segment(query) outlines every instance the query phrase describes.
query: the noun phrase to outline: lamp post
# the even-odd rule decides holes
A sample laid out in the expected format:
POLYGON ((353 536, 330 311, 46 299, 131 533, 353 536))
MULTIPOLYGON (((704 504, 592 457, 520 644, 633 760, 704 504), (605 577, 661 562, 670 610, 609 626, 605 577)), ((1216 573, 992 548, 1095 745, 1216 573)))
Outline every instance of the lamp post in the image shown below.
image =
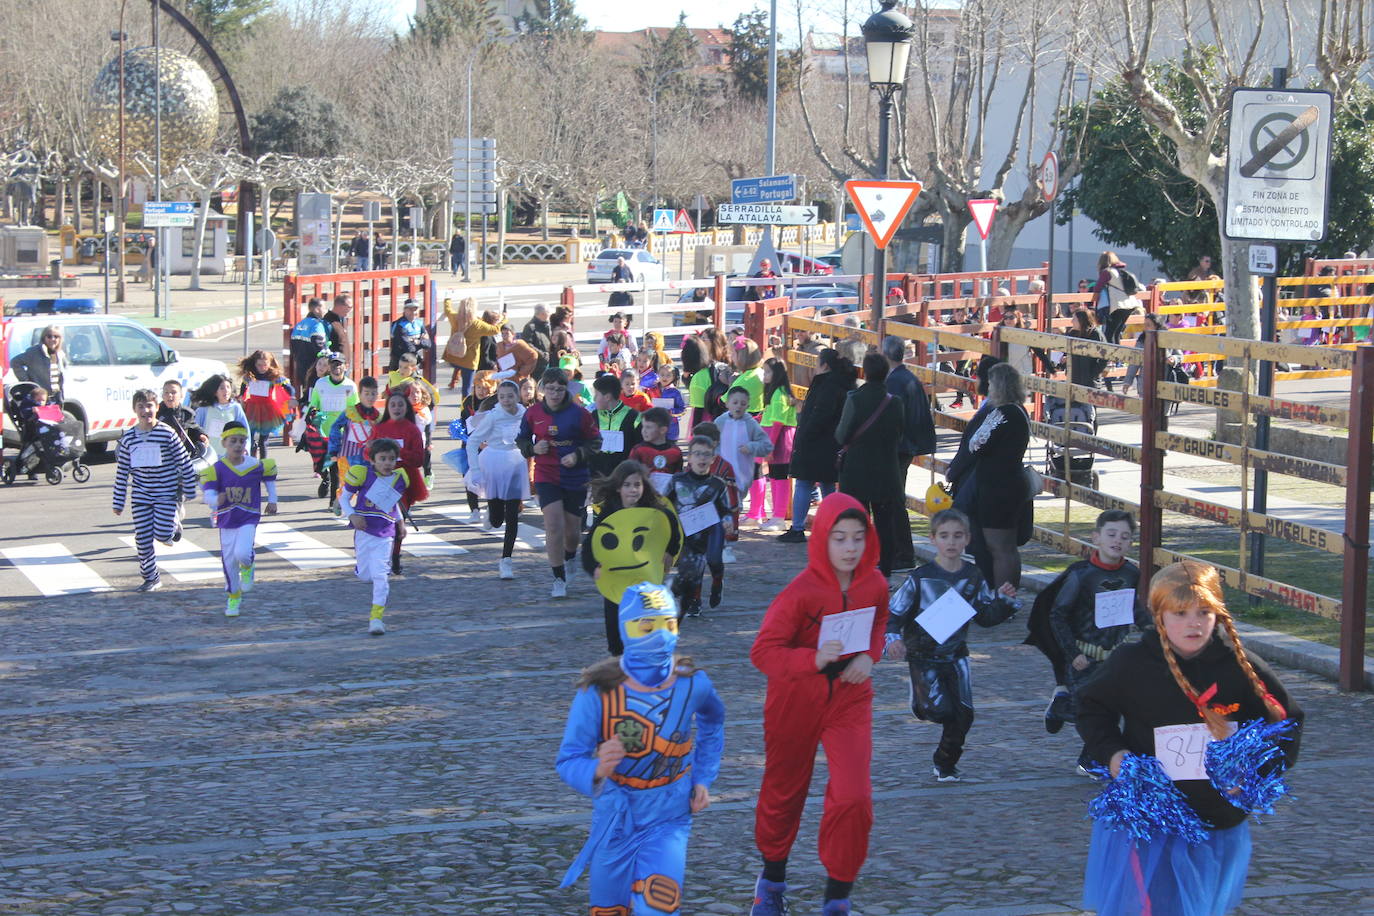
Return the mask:
MULTIPOLYGON (((882 8, 865 21, 861 28, 865 44, 870 89, 877 90, 879 102, 878 156, 875 177, 883 181, 888 177, 889 135, 893 96, 903 89, 915 26, 909 18, 895 9, 896 0, 882 0, 882 8)), ((886 250, 875 246, 873 287, 871 291, 872 311, 872 330, 881 337, 886 279, 886 250)))
POLYGON ((127 0, 121 0, 118 31, 111 33, 111 39, 118 42, 119 68, 118 99, 118 187, 116 192, 118 196, 116 237, 118 274, 116 285, 116 302, 125 302, 126 268, 124 234, 127 221, 126 210, 125 133, 125 74, 124 43, 127 38, 124 28, 124 17, 127 0))
POLYGON ((651 209, 656 209, 658 204, 657 185, 657 139, 658 117, 658 93, 663 83, 668 77, 693 70, 693 67, 681 67, 659 74, 654 80, 651 87, 651 194, 652 204, 651 209))

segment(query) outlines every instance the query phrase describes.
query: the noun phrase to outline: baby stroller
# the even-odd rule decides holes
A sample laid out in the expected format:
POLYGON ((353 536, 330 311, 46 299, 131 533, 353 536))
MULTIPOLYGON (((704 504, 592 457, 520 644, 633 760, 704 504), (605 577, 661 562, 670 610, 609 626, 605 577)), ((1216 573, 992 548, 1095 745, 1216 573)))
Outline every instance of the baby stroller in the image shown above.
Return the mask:
MULTIPOLYGON (((1065 454, 1067 450, 1070 482, 1096 490, 1099 486, 1099 474, 1093 468, 1095 455, 1092 451, 1072 446, 1063 446, 1052 441, 1047 444, 1045 476, 1063 479, 1065 454)), ((1070 409, 1068 424, 1070 431, 1095 436, 1097 429, 1095 407, 1091 404, 1075 402, 1070 409)), ((1065 402, 1059 398, 1047 395, 1044 402, 1046 424, 1062 429, 1065 424, 1065 402)))
POLYGON ((21 444, 17 455, 5 463, 2 473, 4 484, 13 484, 21 472, 33 479, 41 472, 52 486, 62 482, 64 465, 70 464, 72 477, 80 484, 90 479, 90 469, 81 462, 85 452, 83 425, 73 414, 63 411, 60 406, 48 404, 37 405, 31 396, 38 386, 28 381, 9 388, 3 407, 20 432, 21 444))

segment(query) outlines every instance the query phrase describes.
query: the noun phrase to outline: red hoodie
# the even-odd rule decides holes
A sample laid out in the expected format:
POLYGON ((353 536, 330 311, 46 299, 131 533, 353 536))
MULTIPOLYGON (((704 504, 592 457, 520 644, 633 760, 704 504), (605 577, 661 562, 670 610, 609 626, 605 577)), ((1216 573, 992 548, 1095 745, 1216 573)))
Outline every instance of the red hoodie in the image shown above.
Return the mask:
MULTIPOLYGON (((808 566, 771 602, 751 651, 751 662, 770 679, 793 681, 812 680, 818 688, 826 684, 824 673, 815 667, 821 618, 826 615, 875 606, 869 653, 876 663, 881 657, 889 609, 888 583, 877 568, 880 547, 878 537, 871 520, 867 522, 865 548, 847 591, 842 591, 828 556, 828 536, 838 514, 851 508, 863 511, 861 504, 851 496, 836 493, 826 497, 819 506, 808 543, 808 566)), ((852 655, 835 662, 831 670, 842 669, 852 655)), ((871 690, 871 682, 865 682, 862 686, 871 690)))

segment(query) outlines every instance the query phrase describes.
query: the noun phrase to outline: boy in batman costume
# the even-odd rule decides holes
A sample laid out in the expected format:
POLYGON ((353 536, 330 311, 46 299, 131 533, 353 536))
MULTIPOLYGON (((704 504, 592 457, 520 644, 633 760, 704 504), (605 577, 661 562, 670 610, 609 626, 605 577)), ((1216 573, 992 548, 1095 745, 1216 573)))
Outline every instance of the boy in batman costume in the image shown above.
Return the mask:
POLYGON ((645 582, 627 588, 618 608, 625 651, 585 670, 571 708, 555 768, 566 784, 595 799, 590 835, 560 885, 569 886, 586 870, 590 870, 590 916, 671 916, 680 912, 687 842, 693 816, 710 805, 709 788, 717 775, 723 750, 724 706, 706 674, 674 654, 677 638, 677 610, 671 594, 663 586, 645 582))

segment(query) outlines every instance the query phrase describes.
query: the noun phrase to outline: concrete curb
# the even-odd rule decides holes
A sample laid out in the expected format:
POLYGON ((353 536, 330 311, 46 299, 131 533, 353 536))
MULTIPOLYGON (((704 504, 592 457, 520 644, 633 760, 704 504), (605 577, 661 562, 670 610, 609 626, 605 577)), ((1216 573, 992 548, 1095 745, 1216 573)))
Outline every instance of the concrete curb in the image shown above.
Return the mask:
MULTIPOLYGON (((1237 621, 1236 626, 1244 641, 1246 647, 1268 662, 1306 671, 1333 681, 1338 680, 1340 655, 1339 649, 1255 625, 1237 621)), ((1053 582, 1058 574, 1032 566, 1023 566, 1021 588, 1037 594, 1053 582)), ((915 541, 916 555, 923 561, 933 560, 935 552, 928 539, 917 537, 915 541)), ((1364 661, 1364 690, 1374 692, 1374 660, 1367 656, 1364 661)))
MULTIPOLYGON (((171 338, 185 338, 196 339, 243 327, 246 319, 241 316, 190 329, 148 327, 155 336, 171 338)), ((282 310, 269 309, 252 312, 247 317, 246 323, 251 324, 267 321, 280 321, 283 316, 282 310)))

